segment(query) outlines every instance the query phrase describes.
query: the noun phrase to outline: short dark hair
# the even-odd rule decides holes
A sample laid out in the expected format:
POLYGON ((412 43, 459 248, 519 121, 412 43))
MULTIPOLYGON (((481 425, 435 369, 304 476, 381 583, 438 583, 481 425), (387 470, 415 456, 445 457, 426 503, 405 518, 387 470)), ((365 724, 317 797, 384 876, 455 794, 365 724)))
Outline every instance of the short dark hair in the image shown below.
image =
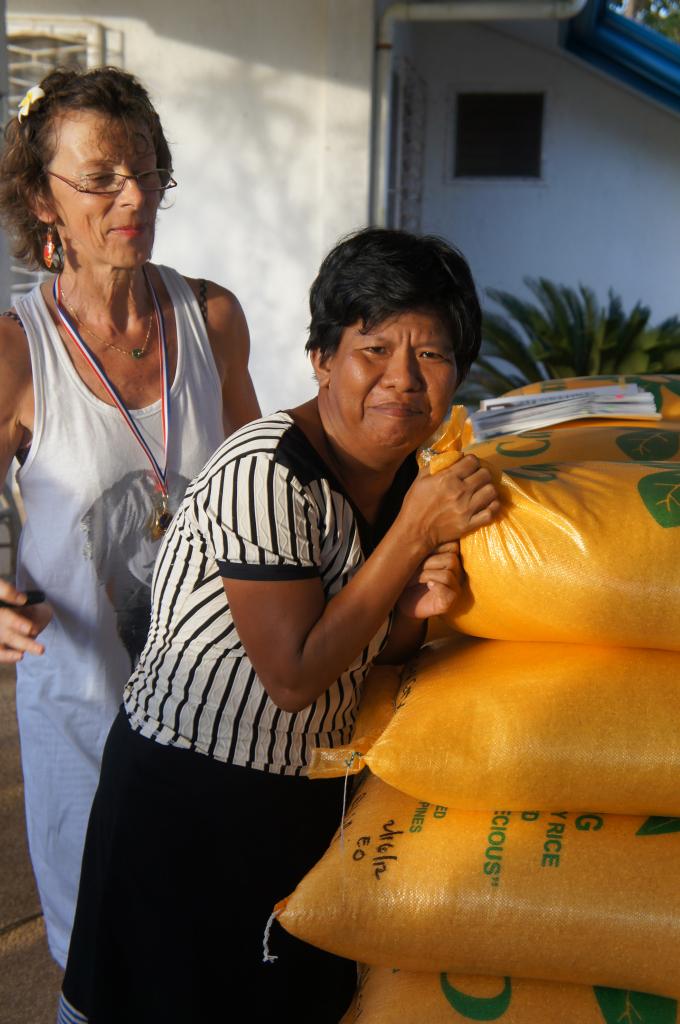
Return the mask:
MULTIPOLYGON (((21 122, 14 115, 5 126, 5 143, 0 163, 0 218, 12 239, 14 255, 29 266, 43 268, 41 259, 45 227, 32 210, 37 200, 50 194, 45 169, 53 156, 56 138, 54 128, 59 117, 66 112, 88 110, 119 121, 131 131, 140 126, 147 130, 153 143, 158 167, 172 171, 171 153, 158 116, 144 87, 134 76, 116 67, 101 67, 87 70, 57 67, 39 83, 45 94, 21 122)), ((55 230, 56 258, 51 270, 58 273, 62 260, 60 240, 55 230)))
POLYGON ((340 344, 343 328, 362 321, 364 331, 371 331, 380 323, 409 311, 428 311, 438 316, 449 332, 455 352, 459 383, 464 379, 479 351, 481 340, 481 309, 469 266, 460 252, 441 238, 434 236, 419 236, 400 230, 367 227, 341 240, 325 258, 310 291, 311 320, 306 351, 320 350, 322 355, 332 354, 340 344))

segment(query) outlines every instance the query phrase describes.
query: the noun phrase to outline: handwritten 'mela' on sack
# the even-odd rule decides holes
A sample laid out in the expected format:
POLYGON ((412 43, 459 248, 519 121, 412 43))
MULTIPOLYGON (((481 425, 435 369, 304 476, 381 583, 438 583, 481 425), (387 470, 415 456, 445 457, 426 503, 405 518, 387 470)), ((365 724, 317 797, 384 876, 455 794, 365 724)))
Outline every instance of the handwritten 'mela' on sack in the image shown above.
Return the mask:
POLYGON ((680 820, 583 813, 526 811, 456 812, 424 805, 371 776, 350 806, 343 832, 289 898, 276 905, 280 923, 298 938, 353 960, 407 970, 539 979, 641 991, 676 999, 680 993, 680 888, 677 884, 680 837, 680 820))

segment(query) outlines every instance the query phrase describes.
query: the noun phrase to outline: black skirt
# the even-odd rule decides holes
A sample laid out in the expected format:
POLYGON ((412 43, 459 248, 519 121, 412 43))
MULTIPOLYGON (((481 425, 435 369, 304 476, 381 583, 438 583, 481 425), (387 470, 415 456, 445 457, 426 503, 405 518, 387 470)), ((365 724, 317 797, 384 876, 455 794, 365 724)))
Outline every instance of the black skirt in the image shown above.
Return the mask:
POLYGON ((323 952, 290 936, 275 922, 269 940, 270 953, 279 956, 275 963, 263 963, 263 937, 274 903, 288 895, 324 852, 341 819, 343 780, 317 781, 273 774, 224 764, 197 753, 160 745, 133 732, 121 711, 109 734, 87 836, 76 916, 63 989, 65 998, 94 1024, 166 1024, 242 1020, 253 1024, 294 1021, 303 1024, 336 1024, 349 1004, 356 982, 355 964, 323 952))

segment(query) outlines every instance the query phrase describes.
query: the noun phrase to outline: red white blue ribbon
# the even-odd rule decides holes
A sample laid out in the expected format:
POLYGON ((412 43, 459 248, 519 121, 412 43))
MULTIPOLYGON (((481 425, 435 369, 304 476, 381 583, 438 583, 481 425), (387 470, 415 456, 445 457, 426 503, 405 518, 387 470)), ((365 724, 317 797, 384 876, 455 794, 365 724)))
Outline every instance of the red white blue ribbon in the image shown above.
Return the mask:
POLYGON ((100 361, 83 339, 75 323, 62 304, 61 293, 61 274, 54 278, 53 292, 56 309, 65 330, 97 376, 121 414, 139 444, 148 458, 157 481, 157 487, 167 500, 168 495, 167 480, 167 461, 170 420, 170 388, 166 334, 163 314, 145 266, 143 271, 153 303, 159 341, 161 399, 161 410, 163 434, 164 460, 162 468, 153 453, 117 389, 106 373, 100 361))

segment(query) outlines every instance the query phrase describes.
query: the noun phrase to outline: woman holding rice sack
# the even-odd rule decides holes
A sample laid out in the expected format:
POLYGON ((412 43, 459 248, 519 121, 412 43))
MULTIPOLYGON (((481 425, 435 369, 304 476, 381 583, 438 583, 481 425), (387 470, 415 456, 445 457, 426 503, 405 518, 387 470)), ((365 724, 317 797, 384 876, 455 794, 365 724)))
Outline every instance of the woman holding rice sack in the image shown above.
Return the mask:
POLYGON ((75 928, 63 990, 62 1020, 106 1024, 123 1021, 170 1022, 217 1019, 237 989, 252 1021, 337 1022, 356 985, 354 965, 298 942, 275 925, 269 941, 278 962, 262 963, 262 936, 275 900, 288 893, 324 851, 341 818, 343 780, 312 782, 305 777, 311 748, 348 742, 364 678, 374 660, 401 661, 420 644, 425 618, 446 608, 456 587, 458 537, 491 521, 499 506, 489 474, 469 455, 438 475, 417 472, 414 454, 441 422, 480 345, 480 310, 469 270, 461 255, 439 239, 371 228, 342 241, 326 258, 311 291, 310 355, 319 389, 312 401, 246 425, 222 445, 191 485, 161 548, 154 579, 150 637, 126 689, 123 708, 110 733, 89 828, 75 928))

